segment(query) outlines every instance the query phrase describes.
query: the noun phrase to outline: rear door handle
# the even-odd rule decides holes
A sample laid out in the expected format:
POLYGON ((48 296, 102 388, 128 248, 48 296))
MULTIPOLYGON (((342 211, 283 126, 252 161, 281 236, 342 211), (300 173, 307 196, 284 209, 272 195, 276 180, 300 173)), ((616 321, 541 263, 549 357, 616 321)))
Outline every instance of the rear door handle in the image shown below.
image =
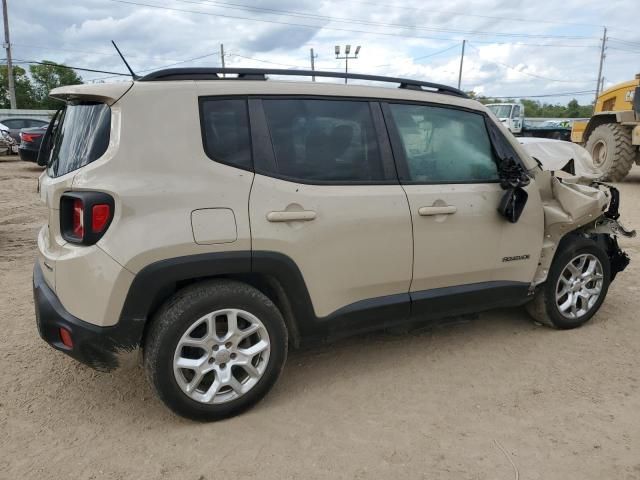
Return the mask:
POLYGON ((266 217, 268 221, 273 222, 279 222, 302 221, 310 221, 316 219, 316 212, 309 210, 305 210, 301 211, 273 211, 268 213, 266 217))
POLYGON ((457 208, 452 205, 448 205, 444 206, 424 206, 419 208, 418 211, 419 215, 424 216, 430 216, 439 215, 446 214, 444 215, 453 214, 457 212, 457 208))

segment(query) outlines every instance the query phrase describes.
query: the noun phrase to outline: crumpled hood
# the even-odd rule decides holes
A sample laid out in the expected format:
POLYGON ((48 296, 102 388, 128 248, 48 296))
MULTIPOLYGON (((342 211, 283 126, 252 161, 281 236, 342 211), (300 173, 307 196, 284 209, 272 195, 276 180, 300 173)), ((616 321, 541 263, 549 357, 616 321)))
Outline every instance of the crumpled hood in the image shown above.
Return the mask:
POLYGON ((557 177, 566 177, 575 176, 590 179, 598 179, 602 174, 595 166, 589 152, 581 146, 574 143, 565 141, 541 138, 525 137, 519 137, 518 141, 529 155, 537 159, 542 165, 543 170, 552 171, 557 177))

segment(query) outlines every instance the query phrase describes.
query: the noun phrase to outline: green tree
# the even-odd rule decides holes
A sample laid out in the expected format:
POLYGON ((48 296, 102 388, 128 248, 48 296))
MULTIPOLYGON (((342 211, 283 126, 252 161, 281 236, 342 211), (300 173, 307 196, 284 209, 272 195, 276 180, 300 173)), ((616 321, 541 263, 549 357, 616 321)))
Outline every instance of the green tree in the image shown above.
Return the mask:
MULTIPOLYGON (((526 117, 576 118, 587 118, 591 116, 593 109, 593 104, 585 105, 580 105, 576 99, 571 100, 567 105, 542 103, 540 101, 528 99, 520 99, 520 103, 524 106, 526 117)), ((474 92, 467 92, 471 97, 484 104, 499 103, 518 103, 515 99, 502 98, 498 99, 489 97, 479 96, 474 92)))
MULTIPOLYGON (((34 98, 33 86, 28 75, 24 69, 18 66, 13 66, 13 72, 15 87, 17 108, 37 108, 37 103, 34 98)), ((0 108, 6 109, 10 108, 10 103, 8 87, 8 69, 6 65, 0 65, 0 108)))
POLYGON ((81 77, 75 73, 75 71, 63 65, 51 61, 43 60, 42 64, 32 65, 29 68, 32 79, 34 99, 40 109, 55 109, 60 107, 60 102, 49 97, 49 92, 53 89, 61 86, 70 85, 74 85, 83 83, 81 77))

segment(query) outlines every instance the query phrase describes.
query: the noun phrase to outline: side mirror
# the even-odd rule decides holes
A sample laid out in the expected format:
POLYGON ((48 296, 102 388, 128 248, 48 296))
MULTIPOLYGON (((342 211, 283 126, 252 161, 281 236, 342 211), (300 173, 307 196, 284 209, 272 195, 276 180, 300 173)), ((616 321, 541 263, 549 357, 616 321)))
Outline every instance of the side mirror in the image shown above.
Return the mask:
POLYGON ((505 191, 499 205, 498 210, 510 223, 517 223, 524 209, 528 199, 528 194, 522 187, 514 187, 516 188, 511 188, 505 191))

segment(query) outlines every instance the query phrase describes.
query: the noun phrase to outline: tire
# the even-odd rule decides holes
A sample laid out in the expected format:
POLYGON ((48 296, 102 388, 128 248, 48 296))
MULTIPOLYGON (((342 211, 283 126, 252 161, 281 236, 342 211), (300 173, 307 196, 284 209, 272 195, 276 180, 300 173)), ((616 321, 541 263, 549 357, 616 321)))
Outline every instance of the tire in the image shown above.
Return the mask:
POLYGON ((636 147, 632 146, 631 130, 621 125, 612 123, 598 126, 589 136, 585 147, 589 152, 593 159, 595 168, 601 172, 602 174, 599 180, 616 182, 621 181, 627 176, 634 162, 636 154, 636 147))
POLYGON ((547 280, 540 288, 533 300, 525 307, 534 320, 551 327, 558 329, 570 329, 582 326, 596 314, 605 299, 611 279, 611 270, 608 256, 604 249, 596 242, 588 238, 573 235, 563 242, 551 266, 547 280), (558 298, 555 294, 563 292, 563 287, 568 289, 570 282, 566 277, 571 274, 570 264, 584 272, 591 264, 595 265, 595 271, 601 278, 588 281, 580 280, 585 285, 582 289, 578 283, 573 287, 578 291, 578 295, 572 294, 568 292, 558 298), (584 294, 587 290, 594 291, 599 288, 599 294, 586 302, 584 294), (574 313, 572 299, 578 298, 574 313), (560 306, 567 305, 568 300, 570 306, 563 312, 560 306), (584 268, 580 264, 581 259, 585 259, 584 268))
POLYGON ((278 379, 286 360, 288 344, 287 331, 282 315, 273 302, 258 290, 246 284, 230 280, 212 280, 189 286, 177 293, 159 309, 153 318, 144 342, 144 365, 148 380, 158 396, 172 411, 181 416, 198 421, 214 421, 234 416, 253 406, 267 394, 278 379))

